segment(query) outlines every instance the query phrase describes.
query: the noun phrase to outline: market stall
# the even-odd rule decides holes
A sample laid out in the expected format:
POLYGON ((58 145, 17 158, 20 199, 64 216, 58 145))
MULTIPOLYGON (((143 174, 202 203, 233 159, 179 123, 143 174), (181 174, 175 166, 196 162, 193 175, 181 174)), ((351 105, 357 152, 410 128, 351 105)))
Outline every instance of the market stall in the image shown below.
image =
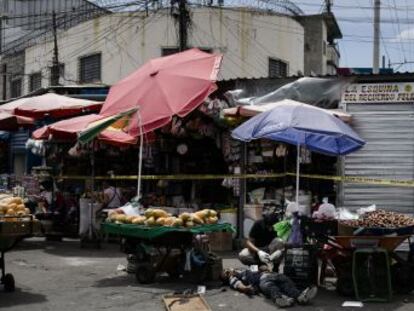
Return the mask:
POLYGON ((215 232, 233 232, 234 228, 230 225, 225 223, 218 223, 217 211, 211 210, 203 210, 193 213, 183 213, 175 217, 161 209, 147 209, 144 215, 127 215, 116 211, 109 215, 107 222, 102 225, 103 232, 123 237, 123 249, 128 256, 129 263, 133 259, 134 265, 133 270, 139 283, 152 283, 158 272, 167 272, 171 278, 175 278, 185 274, 197 275, 197 280, 202 281, 209 277, 217 280, 222 268, 220 259, 210 252, 208 234, 215 232))

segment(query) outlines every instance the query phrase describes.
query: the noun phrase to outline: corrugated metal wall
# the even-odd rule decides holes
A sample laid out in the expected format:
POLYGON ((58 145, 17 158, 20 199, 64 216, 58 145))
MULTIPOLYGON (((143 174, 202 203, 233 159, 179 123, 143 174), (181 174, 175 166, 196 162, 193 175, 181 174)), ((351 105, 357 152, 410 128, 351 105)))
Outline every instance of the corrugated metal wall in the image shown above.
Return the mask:
POLYGON ((11 153, 12 152, 20 151, 20 152, 24 151, 25 152, 26 150, 25 145, 27 141, 30 137, 29 135, 29 131, 25 130, 19 130, 19 131, 11 133, 10 142, 11 153))
MULTIPOLYGON (((347 104, 347 111, 353 115, 352 126, 367 143, 362 149, 355 153, 349 155, 344 158, 344 171, 345 175, 377 178, 410 180, 414 179, 414 104, 395 104, 389 103, 387 104, 347 104)), ((395 187, 372 185, 344 184, 343 189, 343 206, 353 209, 374 204, 379 208, 407 213, 414 213, 414 188, 395 187)))

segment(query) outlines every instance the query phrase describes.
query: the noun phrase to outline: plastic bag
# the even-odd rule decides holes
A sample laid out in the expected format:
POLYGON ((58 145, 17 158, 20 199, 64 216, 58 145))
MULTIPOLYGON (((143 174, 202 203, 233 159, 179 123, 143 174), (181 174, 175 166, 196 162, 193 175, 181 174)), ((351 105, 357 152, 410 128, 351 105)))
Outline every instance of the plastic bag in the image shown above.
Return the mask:
POLYGON ((325 199, 323 204, 321 204, 318 210, 319 211, 314 212, 312 216, 313 218, 322 219, 334 219, 336 216, 336 209, 334 205, 329 203, 327 199, 325 199))
POLYGON ((372 205, 371 205, 365 208, 361 208, 357 210, 357 214, 361 216, 362 215, 369 212, 373 212, 376 211, 376 205, 374 204, 372 205))
POLYGON ((277 237, 283 240, 283 241, 287 241, 291 233, 291 230, 292 226, 288 220, 284 220, 277 223, 273 226, 274 231, 277 233, 277 237))
POLYGON ((131 203, 128 203, 123 206, 118 209, 120 209, 127 215, 131 215, 135 216, 140 215, 139 207, 131 203))
POLYGON ((297 206, 296 202, 290 202, 289 200, 285 200, 287 205, 285 213, 286 217, 292 217, 293 215, 293 214, 297 213, 301 215, 305 215, 306 214, 305 209, 306 208, 302 205, 297 206))
POLYGON ((354 220, 359 219, 359 218, 358 214, 350 212, 348 209, 344 208, 340 208, 338 211, 338 217, 336 217, 340 220, 354 220))
POLYGON ((291 246, 296 247, 301 247, 303 243, 303 238, 300 225, 300 220, 297 218, 299 217, 294 216, 293 222, 292 225, 291 233, 288 239, 288 242, 291 246))

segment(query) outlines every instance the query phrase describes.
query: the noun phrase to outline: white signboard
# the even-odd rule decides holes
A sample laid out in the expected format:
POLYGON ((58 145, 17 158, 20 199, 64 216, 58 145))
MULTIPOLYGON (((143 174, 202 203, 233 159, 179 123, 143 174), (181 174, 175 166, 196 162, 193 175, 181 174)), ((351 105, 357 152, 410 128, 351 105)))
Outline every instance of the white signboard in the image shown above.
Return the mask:
POLYGON ((347 103, 414 103, 414 83, 368 83, 364 84, 350 84, 345 90, 342 96, 342 103, 347 103))

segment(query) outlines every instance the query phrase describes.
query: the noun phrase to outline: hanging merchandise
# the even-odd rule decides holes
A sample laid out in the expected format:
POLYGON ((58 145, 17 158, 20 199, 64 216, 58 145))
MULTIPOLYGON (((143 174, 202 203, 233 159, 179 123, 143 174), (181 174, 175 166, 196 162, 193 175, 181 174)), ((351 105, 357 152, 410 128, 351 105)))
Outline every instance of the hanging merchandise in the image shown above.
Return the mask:
POLYGON ((153 168, 155 164, 154 161, 153 150, 152 146, 147 144, 147 145, 144 146, 143 153, 143 166, 146 168, 153 168))
POLYGON ((172 120, 171 124, 170 133, 174 136, 180 137, 185 135, 185 130, 182 126, 182 120, 179 118, 178 117, 174 117, 172 120))
POLYGON ((217 98, 215 99, 207 98, 203 104, 199 107, 199 111, 202 112, 210 117, 215 119, 219 119, 221 117, 221 113, 224 109, 229 107, 229 106, 226 101, 217 98))
POLYGON ((177 146, 177 153, 180 155, 185 155, 188 151, 188 146, 185 144, 181 144, 177 146))
POLYGON ((85 149, 80 145, 82 144, 76 143, 75 145, 68 150, 68 155, 72 157, 78 158, 84 156, 86 153, 85 149))
POLYGON ((277 158, 278 157, 285 157, 288 153, 286 145, 282 144, 279 144, 277 147, 275 153, 277 158))
POLYGON ((311 151, 308 149, 304 147, 301 147, 300 154, 300 163, 305 164, 311 164, 311 151))
POLYGON ((203 123, 205 124, 201 124, 198 128, 198 133, 203 136, 206 137, 214 138, 216 133, 215 127, 214 124, 210 123, 210 124, 203 123))
POLYGON ((25 149, 30 149, 30 150, 34 155, 43 156, 44 156, 46 151, 44 141, 40 140, 28 139, 25 146, 27 148, 25 149))

